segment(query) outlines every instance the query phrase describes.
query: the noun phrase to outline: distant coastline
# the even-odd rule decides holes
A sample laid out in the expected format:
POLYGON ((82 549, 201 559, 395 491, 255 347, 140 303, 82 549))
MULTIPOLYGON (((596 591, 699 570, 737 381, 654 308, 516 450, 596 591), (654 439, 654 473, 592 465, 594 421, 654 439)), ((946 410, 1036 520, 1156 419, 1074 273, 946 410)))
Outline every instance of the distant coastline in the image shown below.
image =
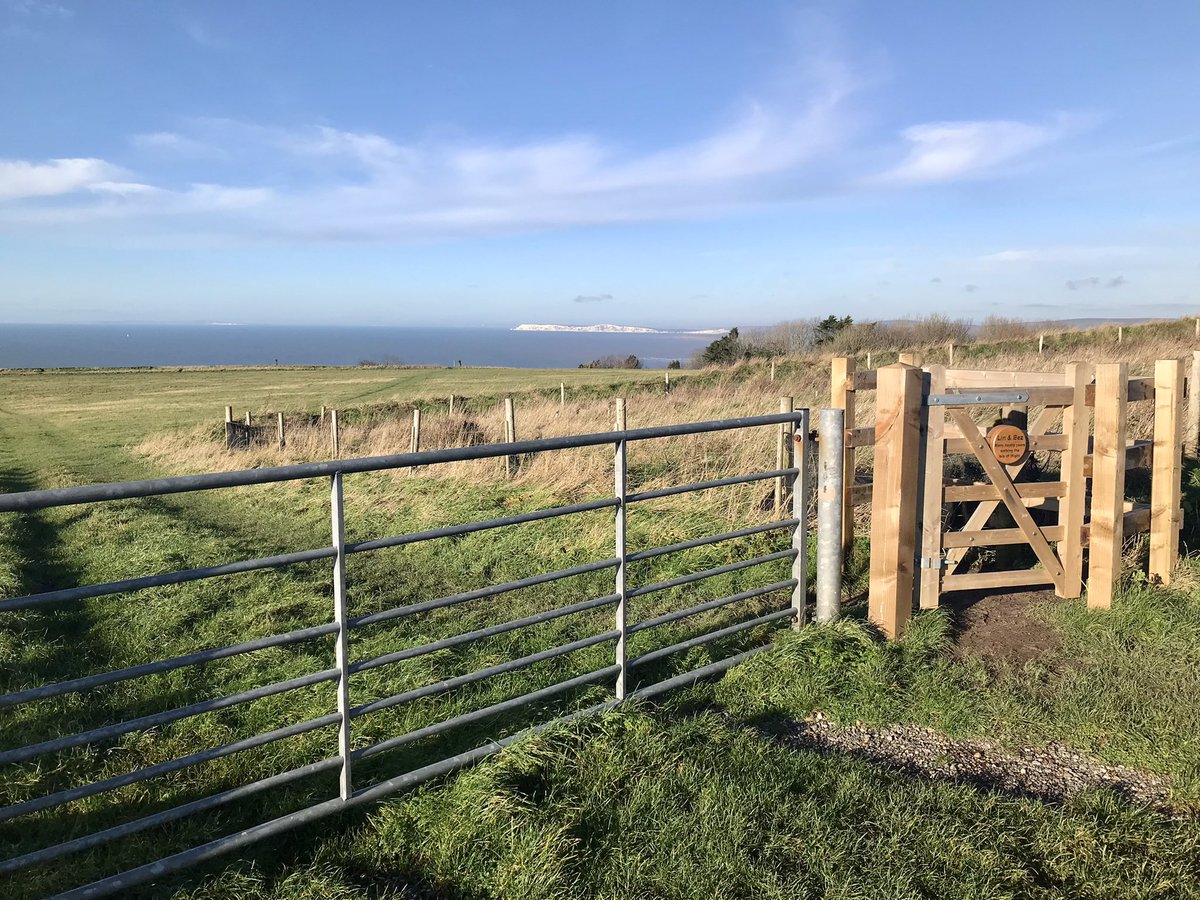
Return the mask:
POLYGON ((668 330, 637 326, 628 326, 609 324, 597 324, 584 326, 553 324, 520 324, 510 330, 515 331, 588 333, 686 335, 708 335, 717 336, 729 333, 727 329, 668 330))

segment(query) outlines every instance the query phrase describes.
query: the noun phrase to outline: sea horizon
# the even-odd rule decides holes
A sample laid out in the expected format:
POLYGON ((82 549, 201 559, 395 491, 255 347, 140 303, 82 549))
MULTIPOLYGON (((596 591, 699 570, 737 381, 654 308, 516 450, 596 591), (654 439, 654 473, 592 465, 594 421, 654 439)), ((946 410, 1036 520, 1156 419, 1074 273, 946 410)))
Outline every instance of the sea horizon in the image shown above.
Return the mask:
POLYGON ((425 366, 492 366, 518 368, 574 368, 605 356, 637 356, 644 368, 664 368, 673 360, 684 362, 714 339, 711 335, 675 333, 637 333, 518 331, 506 327, 351 325, 263 325, 230 323, 162 324, 108 322, 80 324, 0 324, 0 369, 59 368, 98 368, 291 365, 310 366, 351 366, 365 363, 425 366))

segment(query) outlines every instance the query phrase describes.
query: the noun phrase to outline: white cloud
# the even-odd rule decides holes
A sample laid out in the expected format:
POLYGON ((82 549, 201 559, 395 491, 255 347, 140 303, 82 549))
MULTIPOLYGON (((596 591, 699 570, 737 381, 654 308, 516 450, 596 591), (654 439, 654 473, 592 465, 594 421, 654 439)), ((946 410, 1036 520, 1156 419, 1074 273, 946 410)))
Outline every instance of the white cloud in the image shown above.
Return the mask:
POLYGON ((103 160, 94 158, 62 158, 40 163, 18 160, 0 160, 0 201, 61 195, 87 189, 95 185, 113 181, 120 177, 122 170, 103 160))
POLYGON ((958 180, 982 174, 1066 137, 1078 120, 1062 116, 1049 126, 1009 120, 989 120, 927 123, 911 126, 900 133, 909 146, 908 156, 896 166, 877 177, 879 183, 901 186, 926 184, 958 180))

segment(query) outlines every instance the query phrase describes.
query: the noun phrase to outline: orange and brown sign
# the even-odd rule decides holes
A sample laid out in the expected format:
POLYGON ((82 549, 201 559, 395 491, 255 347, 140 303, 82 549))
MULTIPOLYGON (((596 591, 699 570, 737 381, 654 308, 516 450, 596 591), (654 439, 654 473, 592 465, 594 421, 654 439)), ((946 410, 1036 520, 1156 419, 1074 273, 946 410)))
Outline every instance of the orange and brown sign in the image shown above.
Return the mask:
POLYGON ((988 430, 986 440, 998 462, 1005 465, 1017 465, 1024 461, 1029 453, 1030 444, 1028 435, 1026 431, 1012 424, 999 424, 988 430))

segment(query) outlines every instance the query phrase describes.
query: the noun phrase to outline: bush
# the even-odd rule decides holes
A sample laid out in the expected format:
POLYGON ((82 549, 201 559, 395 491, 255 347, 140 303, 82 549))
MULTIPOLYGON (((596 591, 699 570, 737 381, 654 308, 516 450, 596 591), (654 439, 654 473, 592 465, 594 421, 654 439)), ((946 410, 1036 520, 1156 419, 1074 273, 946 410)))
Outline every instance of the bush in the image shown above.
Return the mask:
POLYGON ((998 342, 1010 340, 1018 340, 1031 337, 1035 334, 1035 330, 1031 323, 1016 319, 1000 316, 992 315, 985 318, 978 330, 976 337, 980 342, 998 342))
POLYGON ((578 368, 603 369, 642 369, 642 364, 639 358, 632 354, 626 357, 614 355, 605 356, 587 363, 580 364, 578 368))

